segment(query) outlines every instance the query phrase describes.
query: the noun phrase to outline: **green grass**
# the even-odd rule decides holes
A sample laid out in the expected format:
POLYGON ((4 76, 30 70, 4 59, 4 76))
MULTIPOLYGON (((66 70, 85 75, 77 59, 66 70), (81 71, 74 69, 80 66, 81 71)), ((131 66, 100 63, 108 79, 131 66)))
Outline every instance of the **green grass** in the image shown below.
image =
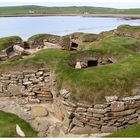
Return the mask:
POLYGON ((72 90, 71 99, 75 101, 81 100, 82 101, 86 101, 92 103, 99 103, 104 101, 106 95, 115 95, 122 96, 131 94, 131 89, 135 86, 135 82, 140 78, 140 57, 139 53, 136 52, 132 49, 138 47, 138 43, 136 39, 128 37, 111 36, 97 42, 89 44, 91 46, 85 46, 91 50, 81 51, 67 51, 56 49, 51 49, 43 50, 28 57, 22 60, 15 60, 11 59, 0 64, 0 68, 7 67, 9 69, 15 66, 16 67, 20 65, 29 67, 34 66, 38 68, 44 66, 53 68, 55 70, 58 81, 58 87, 59 89, 64 86, 66 86, 72 90), (69 59, 78 55, 83 54, 89 54, 93 54, 107 56, 112 56, 119 60, 115 63, 106 65, 102 65, 97 67, 92 67, 84 69, 78 70, 73 68, 68 65, 69 59))
POLYGON ((120 9, 110 8, 94 7, 83 6, 79 7, 74 6, 68 7, 52 7, 38 6, 31 5, 27 6, 21 6, 5 7, 0 7, 0 15, 14 15, 25 14, 29 14, 30 9, 31 10, 35 12, 35 14, 84 14, 82 13, 87 12, 91 14, 138 14, 140 13, 140 9, 139 8, 137 9, 120 9))
POLYGON ((27 138, 28 137, 36 137, 37 135, 37 133, 32 129, 28 123, 21 119, 17 116, 11 113, 7 113, 2 111, 0 111, 0 137, 19 137, 16 133, 16 124, 18 124, 24 132, 27 138))
POLYGON ((135 31, 137 32, 140 31, 140 26, 136 26, 124 25, 120 25, 122 26, 118 26, 117 30, 122 30, 135 31))
POLYGON ((127 128, 121 129, 114 133, 110 135, 109 135, 105 137, 112 138, 133 138, 131 137, 136 138, 140 137, 140 132, 139 134, 140 130, 140 124, 135 124, 137 125, 128 126, 127 128))
POLYGON ((7 48, 8 47, 13 44, 13 43, 19 41, 17 42, 21 42, 23 40, 18 36, 10 36, 8 37, 0 38, 0 51, 7 48))

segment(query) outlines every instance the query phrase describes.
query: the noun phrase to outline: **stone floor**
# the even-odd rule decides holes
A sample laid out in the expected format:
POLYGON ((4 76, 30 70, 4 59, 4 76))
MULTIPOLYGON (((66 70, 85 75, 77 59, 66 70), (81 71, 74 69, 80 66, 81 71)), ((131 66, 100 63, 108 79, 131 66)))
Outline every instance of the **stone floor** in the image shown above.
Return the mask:
POLYGON ((17 115, 23 119, 30 123, 31 127, 37 131, 39 137, 101 137, 109 134, 94 134, 90 135, 86 134, 82 135, 66 134, 65 135, 63 127, 62 122, 55 118, 52 111, 52 104, 50 103, 46 103, 36 104, 38 103, 27 104, 27 100, 25 97, 25 99, 17 97, 0 97, 0 110, 4 110, 2 111, 13 113, 17 115))

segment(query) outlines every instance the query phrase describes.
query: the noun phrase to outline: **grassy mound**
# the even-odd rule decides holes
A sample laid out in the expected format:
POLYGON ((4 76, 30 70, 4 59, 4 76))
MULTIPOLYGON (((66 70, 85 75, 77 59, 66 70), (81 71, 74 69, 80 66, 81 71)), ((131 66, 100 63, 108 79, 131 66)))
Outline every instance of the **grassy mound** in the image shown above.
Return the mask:
POLYGON ((60 36, 48 34, 37 34, 32 36, 28 39, 28 43, 30 47, 31 48, 35 48, 39 46, 40 44, 40 46, 45 44, 42 42, 45 40, 46 40, 52 43, 59 43, 60 37, 60 36))
POLYGON ((7 48, 8 47, 15 43, 20 42, 18 43, 22 42, 22 39, 18 36, 10 36, 8 37, 0 38, 0 51, 7 48))
POLYGON ((0 111, 0 137, 19 137, 16 133, 16 124, 18 124, 24 132, 27 138, 28 137, 36 137, 37 135, 37 133, 32 129, 28 123, 21 119, 17 116, 11 113, 7 113, 2 111, 0 111))
POLYGON ((51 49, 43 50, 25 58, 20 60, 14 59, 10 59, 7 61, 0 63, 0 70, 5 69, 11 69, 15 67, 15 69, 21 67, 21 69, 25 68, 32 68, 48 67, 52 68, 55 72, 57 77, 58 83, 58 89, 65 87, 69 88, 72 92, 71 96, 70 96, 73 101, 78 101, 80 100, 84 102, 89 102, 94 104, 104 102, 106 96, 112 95, 116 95, 120 97, 123 96, 127 96, 132 95, 132 89, 136 87, 136 83, 140 83, 140 56, 138 51, 137 51, 140 47, 140 43, 136 38, 119 36, 115 35, 109 35, 110 36, 105 37, 99 41, 82 43, 80 47, 82 51, 67 51, 56 49, 51 49), (110 57, 116 60, 115 63, 104 65, 100 65, 95 67, 91 67, 84 69, 75 69, 69 65, 69 60, 74 57, 83 54, 92 54, 98 56, 110 57))
POLYGON ((76 101, 80 100, 95 103, 103 102, 106 95, 115 95, 122 96, 131 94, 131 89, 135 86, 135 82, 140 78, 140 70, 139 72, 140 67, 139 62, 140 64, 140 54, 126 46, 130 46, 133 48, 137 47, 137 40, 132 38, 124 37, 109 37, 101 41, 93 43, 87 45, 92 50, 82 51, 65 51, 57 49, 49 49, 41 51, 22 60, 11 60, 0 63, 0 67, 8 67, 8 69, 15 66, 16 67, 20 65, 25 66, 25 65, 39 67, 49 66, 55 70, 57 76, 58 82, 58 87, 67 86, 72 90, 71 98, 76 101), (68 65, 68 62, 70 58, 79 54, 94 54, 108 56, 114 56, 118 62, 107 65, 103 65, 96 67, 92 67, 78 70, 73 68, 68 65))
POLYGON ((105 137, 116 138, 133 138, 131 137, 135 138, 133 137, 137 138, 140 137, 140 132, 139 134, 140 130, 140 124, 135 124, 137 125, 128 126, 127 128, 121 129, 114 133, 108 136, 105 137))

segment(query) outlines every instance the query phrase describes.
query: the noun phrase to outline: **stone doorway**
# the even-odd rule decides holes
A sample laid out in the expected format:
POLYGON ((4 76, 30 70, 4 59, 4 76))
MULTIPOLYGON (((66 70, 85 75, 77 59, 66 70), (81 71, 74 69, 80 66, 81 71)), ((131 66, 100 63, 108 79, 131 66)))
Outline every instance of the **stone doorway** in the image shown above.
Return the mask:
POLYGON ((74 42, 71 42, 71 50, 77 50, 78 46, 78 44, 74 42))
POLYGON ((87 67, 91 67, 96 66, 98 65, 98 61, 96 60, 88 60, 87 65, 87 67))

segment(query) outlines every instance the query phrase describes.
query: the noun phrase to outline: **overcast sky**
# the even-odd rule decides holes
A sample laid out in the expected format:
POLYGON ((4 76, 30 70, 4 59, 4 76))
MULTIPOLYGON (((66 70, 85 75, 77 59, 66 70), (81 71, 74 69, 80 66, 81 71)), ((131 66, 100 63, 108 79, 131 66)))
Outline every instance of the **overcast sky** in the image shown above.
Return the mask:
POLYGON ((123 8, 140 8, 140 0, 0 0, 0 6, 5 6, 22 5, 35 5, 52 6, 91 6, 106 7, 123 8))

